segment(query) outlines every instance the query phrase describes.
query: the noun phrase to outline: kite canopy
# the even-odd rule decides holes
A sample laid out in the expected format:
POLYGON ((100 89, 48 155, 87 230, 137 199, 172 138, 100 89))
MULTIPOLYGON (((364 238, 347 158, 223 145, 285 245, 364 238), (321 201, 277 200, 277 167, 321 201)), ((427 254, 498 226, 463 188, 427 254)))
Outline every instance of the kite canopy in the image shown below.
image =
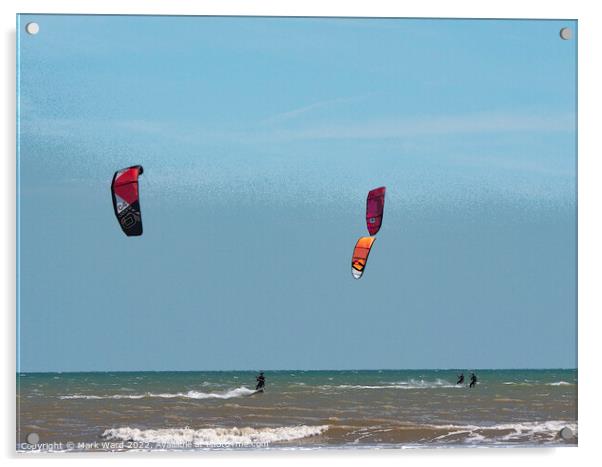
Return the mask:
POLYGON ((143 172, 143 167, 139 165, 126 168, 116 172, 112 180, 111 189, 114 211, 118 221, 124 233, 128 236, 139 236, 143 233, 139 197, 138 178, 143 172))
POLYGON ((352 261, 352 274, 355 279, 359 279, 363 274, 367 261, 371 248, 375 240, 375 237, 361 237, 357 242, 354 249, 352 261))
POLYGON ((367 228, 371 236, 376 234, 380 230, 382 223, 384 207, 386 187, 380 187, 370 191, 367 196, 366 211, 366 218, 367 228))

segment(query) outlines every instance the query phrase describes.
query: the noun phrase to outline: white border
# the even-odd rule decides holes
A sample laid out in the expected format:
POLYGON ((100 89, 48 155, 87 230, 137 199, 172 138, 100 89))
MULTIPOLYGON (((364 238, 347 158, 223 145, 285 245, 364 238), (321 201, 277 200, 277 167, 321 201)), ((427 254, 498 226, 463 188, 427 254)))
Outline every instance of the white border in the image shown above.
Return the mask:
MULTIPOLYGON (((38 460, 14 455, 15 437, 15 182, 15 13, 96 13, 139 14, 336 16, 466 17, 493 18, 558 18, 579 20, 579 381, 579 448, 533 449, 426 450, 393 452, 363 451, 342 452, 208 453, 189 455, 165 455, 158 453, 151 455, 68 455, 78 463, 88 458, 90 462, 126 462, 140 465, 148 462, 163 463, 172 457, 177 462, 211 463, 235 462, 255 465, 276 466, 285 462, 290 465, 301 465, 319 460, 336 464, 357 465, 374 462, 391 465, 406 463, 426 465, 463 465, 470 461, 495 465, 543 461, 550 465, 584 462, 597 457, 598 427, 602 420, 599 404, 602 368, 599 364, 602 305, 598 291, 602 287, 600 243, 602 239, 601 223, 602 211, 602 181, 600 140, 602 136, 601 99, 602 21, 597 13, 594 1, 553 1, 498 0, 494 2, 474 0, 416 0, 412 2, 376 0, 255 0, 251 1, 135 0, 91 0, 78 2, 65 0, 5 0, 0 3, 2 31, 2 108, 0 128, 2 132, 2 168, 1 238, 3 265, 0 282, 4 321, 2 371, 4 379, 1 385, 4 419, 0 429, 3 456, 10 462, 30 463, 38 460)), ((47 462, 62 464, 66 456, 45 456, 47 462)))

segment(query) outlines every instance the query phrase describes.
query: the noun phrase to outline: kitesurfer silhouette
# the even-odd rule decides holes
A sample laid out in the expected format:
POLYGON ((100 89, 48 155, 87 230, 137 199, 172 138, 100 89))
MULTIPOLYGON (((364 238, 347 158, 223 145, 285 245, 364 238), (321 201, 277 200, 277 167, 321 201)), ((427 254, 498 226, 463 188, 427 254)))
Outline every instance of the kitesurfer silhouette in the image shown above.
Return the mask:
POLYGON ((475 386, 477 382, 477 378, 475 374, 473 373, 471 373, 469 388, 471 388, 475 386))
POLYGON ((265 386, 265 379, 264 372, 260 372, 256 379, 257 382, 256 389, 257 390, 263 389, 265 386))

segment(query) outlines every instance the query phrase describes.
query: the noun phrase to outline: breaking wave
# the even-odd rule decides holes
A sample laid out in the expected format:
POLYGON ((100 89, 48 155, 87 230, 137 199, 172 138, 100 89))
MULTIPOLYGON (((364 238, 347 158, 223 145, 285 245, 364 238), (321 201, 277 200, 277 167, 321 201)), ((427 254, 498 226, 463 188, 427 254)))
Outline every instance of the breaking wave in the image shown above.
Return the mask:
POLYGON ((553 386, 571 386, 574 384, 564 381, 560 381, 556 382, 549 383, 546 385, 553 386))
POLYGON ((539 385, 554 386, 572 386, 575 384, 568 382, 564 381, 560 381, 548 383, 544 383, 529 381, 520 382, 506 381, 508 382, 503 382, 504 385, 525 386, 535 386, 539 385))
POLYGON ((518 441, 535 440, 543 443, 556 441, 559 439, 561 430, 566 427, 570 428, 576 438, 577 434, 577 424, 564 421, 546 421, 542 422, 529 422, 500 424, 489 426, 467 425, 430 425, 429 428, 436 430, 448 430, 448 433, 444 434, 432 439, 431 441, 440 441, 444 442, 459 436, 464 438, 464 443, 474 444, 487 443, 496 443, 501 444, 518 441))
POLYGON ((253 390, 242 386, 223 393, 206 393, 192 390, 185 393, 181 392, 175 393, 152 393, 148 392, 143 394, 123 394, 101 395, 96 395, 76 394, 59 396, 60 399, 132 399, 155 398, 173 398, 196 399, 228 399, 240 397, 248 396, 256 392, 253 390))
POLYGON ((194 447, 225 447, 257 445, 266 445, 279 442, 290 441, 322 434, 328 429, 328 425, 314 426, 299 425, 270 428, 212 428, 196 429, 188 428, 142 429, 126 427, 106 429, 102 436, 108 440, 127 441, 133 441, 143 443, 151 443, 155 445, 171 447, 179 445, 188 445, 194 447))
POLYGON ((347 385, 325 386, 321 387, 325 389, 404 389, 430 389, 453 388, 460 388, 464 386, 460 385, 456 385, 448 381, 440 379, 433 381, 418 380, 412 379, 411 380, 391 383, 385 383, 378 385, 347 385))

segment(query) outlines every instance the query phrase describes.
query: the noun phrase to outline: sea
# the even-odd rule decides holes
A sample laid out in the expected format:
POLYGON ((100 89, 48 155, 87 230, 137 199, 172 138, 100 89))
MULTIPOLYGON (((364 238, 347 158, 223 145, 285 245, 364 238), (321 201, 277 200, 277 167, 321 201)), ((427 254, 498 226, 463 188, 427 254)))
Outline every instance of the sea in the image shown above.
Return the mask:
POLYGON ((543 370, 475 370, 477 385, 468 387, 470 373, 465 371, 465 383, 456 384, 460 370, 265 371, 266 387, 263 393, 255 392, 255 372, 245 371, 26 373, 17 373, 17 452, 173 451, 303 449, 394 449, 399 448, 576 446, 578 442, 577 404, 577 369, 547 369, 543 370))

